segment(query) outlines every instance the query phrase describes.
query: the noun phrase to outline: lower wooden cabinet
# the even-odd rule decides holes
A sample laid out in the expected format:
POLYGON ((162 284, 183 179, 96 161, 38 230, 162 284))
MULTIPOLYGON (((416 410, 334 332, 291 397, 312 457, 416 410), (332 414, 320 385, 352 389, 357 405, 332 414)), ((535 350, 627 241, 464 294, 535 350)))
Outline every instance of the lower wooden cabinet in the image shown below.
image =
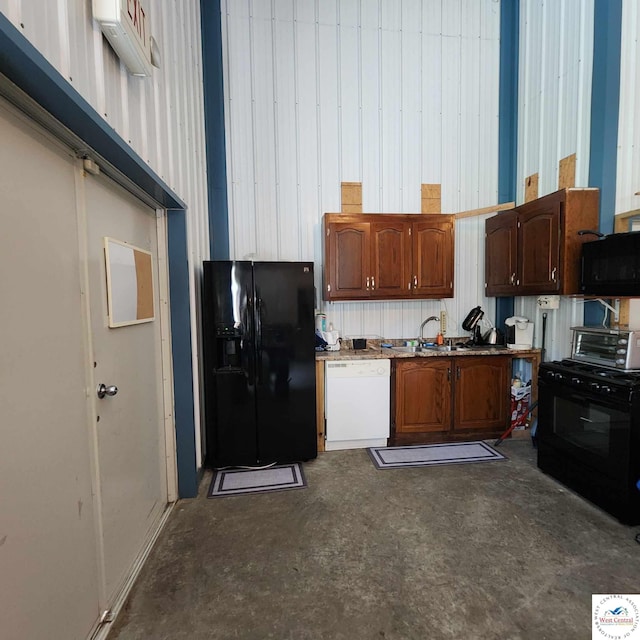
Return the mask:
POLYGON ((389 445, 396 445, 494 438, 500 435, 508 428, 511 361, 510 356, 466 356, 462 357, 412 358, 395 361, 394 380, 394 398, 392 427, 389 445))

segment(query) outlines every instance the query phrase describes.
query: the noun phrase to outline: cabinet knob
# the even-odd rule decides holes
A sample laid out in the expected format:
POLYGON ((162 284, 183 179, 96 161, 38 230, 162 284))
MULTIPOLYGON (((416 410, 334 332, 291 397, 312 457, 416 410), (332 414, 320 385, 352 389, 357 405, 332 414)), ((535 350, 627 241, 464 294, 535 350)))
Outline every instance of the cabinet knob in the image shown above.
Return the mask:
POLYGON ((417 288, 417 275, 414 275, 413 280, 413 284, 414 288, 417 288))
POLYGON ((510 284, 512 285, 516 284, 515 283, 516 274, 514 273, 513 272, 510 278, 510 284))
POLYGON ((370 290, 370 277, 367 276, 366 279, 366 289, 369 290, 370 290))
POLYGON ((371 278, 371 289, 374 290, 375 288, 375 279, 373 275, 371 278))
POLYGON ((555 267, 552 270, 551 275, 551 279, 554 283, 556 281, 556 277, 557 267, 555 267))

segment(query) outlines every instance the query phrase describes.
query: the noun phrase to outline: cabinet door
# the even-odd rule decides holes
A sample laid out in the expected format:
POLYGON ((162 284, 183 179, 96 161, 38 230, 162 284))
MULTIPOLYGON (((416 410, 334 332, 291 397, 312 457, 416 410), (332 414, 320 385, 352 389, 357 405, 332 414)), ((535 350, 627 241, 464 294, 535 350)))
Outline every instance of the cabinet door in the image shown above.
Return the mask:
POLYGON ((357 299, 368 298, 370 294, 370 223, 329 223, 326 228, 325 246, 326 250, 326 272, 328 276, 324 286, 324 296, 326 300, 341 299, 357 299))
POLYGON ((437 358, 421 359, 417 358, 396 363, 395 396, 395 433, 448 432, 451 424, 451 358, 437 358))
POLYGON ((412 292, 415 297, 432 298, 453 297, 453 262, 454 250, 453 225, 449 217, 441 222, 437 220, 438 216, 429 216, 429 221, 413 223, 412 228, 413 256, 412 264, 413 268, 412 292))
POLYGON ((538 207, 530 212, 521 211, 519 217, 519 227, 518 232, 519 240, 520 278, 519 295, 530 295, 551 292, 556 292, 560 290, 559 257, 560 250, 559 246, 560 202, 542 207, 538 207))
POLYGON ((475 357, 461 357, 454 359, 455 373, 453 431, 503 431, 507 426, 509 403, 510 356, 495 356, 475 357))
POLYGON ((516 284, 519 278, 517 271, 517 216, 515 212, 509 211, 487 219, 485 225, 485 296, 503 296, 516 294, 516 284))
POLYGON ((411 258, 410 237, 410 224, 405 222, 383 222, 381 223, 371 223, 371 261, 372 271, 370 284, 371 288, 371 297, 382 298, 407 297, 410 292, 410 262, 411 258))

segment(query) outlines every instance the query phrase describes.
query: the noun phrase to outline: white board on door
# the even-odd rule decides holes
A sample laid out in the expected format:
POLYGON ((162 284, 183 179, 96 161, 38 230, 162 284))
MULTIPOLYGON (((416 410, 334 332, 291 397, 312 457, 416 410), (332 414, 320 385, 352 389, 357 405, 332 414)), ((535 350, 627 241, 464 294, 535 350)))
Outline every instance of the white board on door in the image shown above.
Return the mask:
POLYGON ((109 327, 113 328, 153 321, 155 318, 154 311, 152 255, 150 252, 125 242, 108 237, 104 237, 104 248, 106 275, 108 314, 109 327))

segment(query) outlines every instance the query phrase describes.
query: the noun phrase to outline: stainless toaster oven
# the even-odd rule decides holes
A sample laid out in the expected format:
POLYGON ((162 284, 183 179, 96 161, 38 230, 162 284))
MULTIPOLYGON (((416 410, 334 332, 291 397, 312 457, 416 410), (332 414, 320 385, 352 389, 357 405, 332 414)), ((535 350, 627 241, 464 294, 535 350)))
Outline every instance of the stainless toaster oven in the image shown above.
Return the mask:
POLYGON ((594 327, 572 327, 573 336, 572 343, 571 360, 599 365, 625 371, 640 371, 640 330, 611 329, 594 327))

